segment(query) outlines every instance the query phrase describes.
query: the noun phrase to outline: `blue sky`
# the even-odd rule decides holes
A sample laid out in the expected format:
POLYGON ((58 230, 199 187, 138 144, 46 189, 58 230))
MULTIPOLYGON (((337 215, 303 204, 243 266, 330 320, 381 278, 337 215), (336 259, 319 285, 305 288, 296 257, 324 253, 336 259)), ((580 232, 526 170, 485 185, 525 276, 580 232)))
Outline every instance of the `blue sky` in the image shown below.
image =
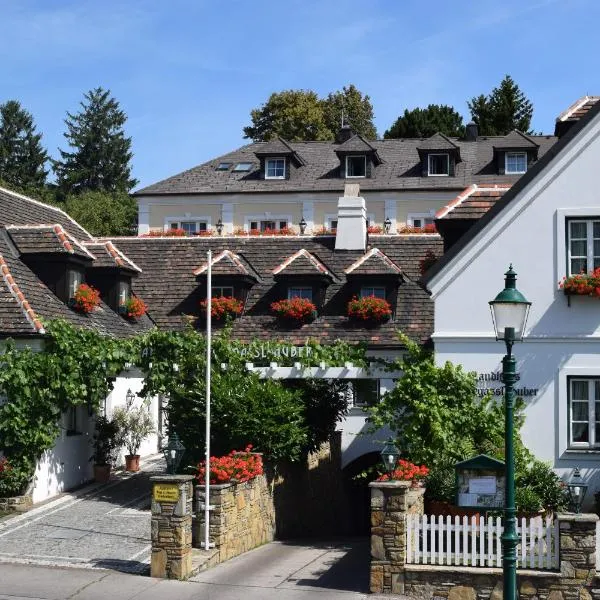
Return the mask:
POLYGON ((76 111, 85 91, 97 86, 109 88, 128 115, 127 132, 133 139, 133 172, 144 186, 245 144, 241 128, 249 123, 249 111, 264 102, 272 92, 287 89, 312 89, 323 96, 352 82, 371 97, 380 136, 404 109, 435 103, 452 104, 468 121, 467 99, 490 91, 509 73, 535 105, 533 129, 551 134, 556 116, 581 95, 600 93, 598 75, 600 4, 595 0, 379 0, 233 0, 208 2, 200 0, 95 0, 0 0, 3 27, 0 39, 0 102, 16 98, 33 114, 50 155, 57 156, 57 147, 65 147, 63 135, 66 111, 76 111))

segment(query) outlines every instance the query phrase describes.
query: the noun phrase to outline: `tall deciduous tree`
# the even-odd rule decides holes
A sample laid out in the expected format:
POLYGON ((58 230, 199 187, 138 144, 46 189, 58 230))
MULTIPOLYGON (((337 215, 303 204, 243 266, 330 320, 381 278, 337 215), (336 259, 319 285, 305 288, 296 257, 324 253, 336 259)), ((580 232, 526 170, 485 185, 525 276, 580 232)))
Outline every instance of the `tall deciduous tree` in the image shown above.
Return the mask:
POLYGON ((48 157, 46 152, 41 143, 42 135, 36 132, 32 115, 22 107, 17 100, 9 100, 0 106, 0 178, 8 184, 22 190, 38 189, 44 186, 48 172, 45 167, 48 157))
POLYGON ((265 141, 280 136, 289 141, 318 140, 332 139, 332 133, 326 125, 322 103, 315 92, 307 90, 288 90, 271 94, 267 102, 259 108, 251 110, 252 125, 244 127, 244 137, 250 138, 254 141, 265 141))
POLYGON ((348 125, 357 133, 368 139, 377 139, 377 131, 373 122, 374 114, 369 95, 364 95, 351 83, 348 87, 344 86, 342 90, 330 94, 323 101, 323 106, 325 122, 333 137, 339 131, 343 119, 344 124, 348 125))
POLYGON ((464 133, 464 127, 462 117, 452 106, 431 104, 424 109, 418 108, 411 110, 405 110, 403 115, 398 118, 384 134, 384 138, 396 138, 429 137, 438 132, 451 137, 461 137, 464 133))
POLYGON ((127 192, 138 183, 131 176, 131 138, 126 137, 123 128, 128 116, 120 109, 118 102, 110 96, 110 92, 99 87, 85 93, 80 112, 75 114, 67 113, 65 137, 72 151, 60 151, 61 159, 54 162, 58 185, 64 193, 79 193, 85 191, 127 192))
POLYGON ((489 96, 480 95, 473 98, 467 103, 473 120, 478 126, 480 135, 505 135, 515 129, 527 133, 531 133, 530 126, 533 113, 533 106, 510 76, 506 75, 498 87, 494 88, 489 96))

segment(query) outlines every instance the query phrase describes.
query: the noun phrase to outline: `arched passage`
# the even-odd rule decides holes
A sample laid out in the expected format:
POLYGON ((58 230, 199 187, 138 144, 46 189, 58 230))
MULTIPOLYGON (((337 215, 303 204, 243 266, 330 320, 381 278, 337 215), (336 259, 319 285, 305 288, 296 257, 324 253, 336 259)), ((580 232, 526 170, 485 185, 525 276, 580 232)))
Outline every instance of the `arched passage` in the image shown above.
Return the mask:
POLYGON ((368 484, 370 479, 367 477, 359 477, 359 475, 377 465, 380 460, 380 456, 378 452, 370 452, 357 458, 344 467, 342 471, 342 477, 345 495, 347 501, 348 519, 350 531, 348 533, 351 535, 368 535, 370 532, 370 491, 368 484))

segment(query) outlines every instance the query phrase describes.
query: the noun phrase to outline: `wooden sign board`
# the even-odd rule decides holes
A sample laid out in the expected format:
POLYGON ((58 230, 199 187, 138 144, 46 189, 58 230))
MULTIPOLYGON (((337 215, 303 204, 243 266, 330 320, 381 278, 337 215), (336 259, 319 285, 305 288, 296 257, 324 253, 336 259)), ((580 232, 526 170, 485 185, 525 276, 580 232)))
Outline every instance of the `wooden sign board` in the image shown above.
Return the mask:
POLYGON ((180 496, 180 492, 178 484, 155 484, 153 490, 153 497, 156 502, 163 503, 177 503, 180 496))

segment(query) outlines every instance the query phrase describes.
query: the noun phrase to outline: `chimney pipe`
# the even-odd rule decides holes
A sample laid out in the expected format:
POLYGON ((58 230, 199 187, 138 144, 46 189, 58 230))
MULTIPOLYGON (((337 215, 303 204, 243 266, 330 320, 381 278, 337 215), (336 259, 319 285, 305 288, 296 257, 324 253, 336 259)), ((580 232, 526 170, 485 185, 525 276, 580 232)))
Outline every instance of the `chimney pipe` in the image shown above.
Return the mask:
POLYGON ((472 121, 466 125, 466 129, 465 136, 466 141, 476 141, 478 136, 478 128, 477 124, 472 121))

